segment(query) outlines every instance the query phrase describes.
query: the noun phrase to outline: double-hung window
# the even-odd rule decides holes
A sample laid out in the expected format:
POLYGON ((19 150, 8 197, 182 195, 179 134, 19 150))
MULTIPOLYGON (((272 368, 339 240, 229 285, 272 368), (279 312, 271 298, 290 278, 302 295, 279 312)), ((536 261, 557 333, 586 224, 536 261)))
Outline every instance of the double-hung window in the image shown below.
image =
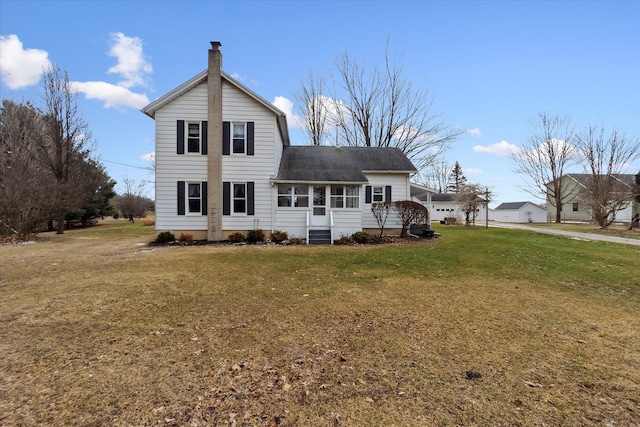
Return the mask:
POLYGON ((188 183, 187 199, 188 211, 190 213, 201 213, 201 183, 188 183))
POLYGON ((309 189, 307 185, 279 184, 278 187, 278 207, 309 207, 309 189))
POLYGON ((359 208, 359 187, 355 185, 349 185, 345 186, 337 185, 332 185, 331 190, 331 208, 359 208))
POLYGON ((246 183, 233 183, 233 213, 246 213, 247 200, 246 183))
POLYGON ((373 187, 373 202, 383 202, 384 200, 384 187, 379 186, 381 187, 373 187))
POLYGON ((579 205, 576 201, 576 203, 573 203, 572 207, 572 211, 574 212, 578 212, 579 210, 579 205))
POLYGON ((193 123, 188 123, 187 129, 187 151, 190 153, 200 153, 201 133, 200 124, 198 121, 193 123))
POLYGON ((246 123, 232 123, 232 149, 233 153, 245 153, 246 139, 246 123))

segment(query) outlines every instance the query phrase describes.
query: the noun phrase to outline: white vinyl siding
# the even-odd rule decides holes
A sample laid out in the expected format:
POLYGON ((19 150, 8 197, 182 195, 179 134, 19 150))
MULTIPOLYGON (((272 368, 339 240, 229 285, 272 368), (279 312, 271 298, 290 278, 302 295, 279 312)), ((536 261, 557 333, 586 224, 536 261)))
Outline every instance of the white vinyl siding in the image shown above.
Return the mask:
POLYGON ((199 153, 189 153, 185 155, 177 155, 176 150, 177 128, 176 124, 177 120, 185 120, 185 123, 207 121, 207 83, 202 83, 157 111, 155 118, 156 130, 155 134, 156 174, 156 230, 207 230, 207 217, 202 215, 177 215, 177 181, 194 182, 207 182, 207 156, 199 153))
MULTIPOLYGON (((367 185, 372 185, 372 190, 376 187, 382 187, 384 191, 385 186, 391 186, 391 191, 392 201, 411 200, 408 175, 405 173, 365 173, 369 182, 367 185)), ((362 217, 362 228, 378 228, 377 222, 371 211, 371 204, 364 204, 364 194, 361 195, 362 217)), ((401 224, 396 215, 390 214, 385 225, 385 229, 400 228, 401 224)))
POLYGON ((222 156, 223 174, 223 181, 234 182, 254 182, 254 203, 255 211, 254 215, 237 215, 223 216, 223 230, 251 230, 255 227, 267 230, 272 230, 272 188, 270 180, 277 172, 275 168, 276 137, 278 130, 274 113, 258 103, 252 98, 229 83, 223 81, 223 121, 234 123, 254 122, 254 156, 238 153, 222 156))

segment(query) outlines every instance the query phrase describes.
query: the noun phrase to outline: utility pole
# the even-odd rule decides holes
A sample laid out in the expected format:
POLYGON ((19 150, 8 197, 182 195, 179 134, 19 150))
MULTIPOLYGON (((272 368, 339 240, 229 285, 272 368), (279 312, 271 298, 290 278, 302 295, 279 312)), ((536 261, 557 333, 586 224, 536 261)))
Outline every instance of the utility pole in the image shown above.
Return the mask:
POLYGON ((485 217, 486 227, 484 228, 488 229, 489 214, 488 205, 489 191, 487 187, 485 189, 485 217))

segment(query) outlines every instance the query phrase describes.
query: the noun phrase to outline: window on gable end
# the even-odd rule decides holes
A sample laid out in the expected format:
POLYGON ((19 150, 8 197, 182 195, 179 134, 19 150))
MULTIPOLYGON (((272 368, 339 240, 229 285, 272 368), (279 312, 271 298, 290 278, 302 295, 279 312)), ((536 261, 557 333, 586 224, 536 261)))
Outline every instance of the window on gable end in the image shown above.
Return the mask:
POLYGON ((190 153, 199 153, 201 144, 201 130, 199 122, 189 122, 187 128, 187 151, 190 153))
POLYGON ((373 202, 383 202, 384 200, 384 187, 373 187, 373 199, 372 197, 373 202))
POLYGON ((246 123, 232 123, 232 153, 245 153, 246 141, 246 123))

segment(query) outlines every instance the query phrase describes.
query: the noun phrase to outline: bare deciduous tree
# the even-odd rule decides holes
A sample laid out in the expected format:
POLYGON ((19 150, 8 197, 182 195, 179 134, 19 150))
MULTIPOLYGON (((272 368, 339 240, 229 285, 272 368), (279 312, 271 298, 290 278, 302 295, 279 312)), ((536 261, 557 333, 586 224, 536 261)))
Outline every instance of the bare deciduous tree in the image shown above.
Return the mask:
POLYGON ((582 197, 588 204, 597 223, 603 228, 608 227, 615 219, 616 213, 625 208, 633 199, 633 192, 630 188, 631 183, 621 183, 620 176, 626 166, 640 158, 640 138, 628 138, 625 134, 613 130, 608 136, 602 127, 590 125, 576 137, 575 144, 584 167, 589 176, 581 193, 582 197))
POLYGON ((451 184, 451 173, 453 169, 453 166, 449 166, 445 161, 434 161, 429 165, 425 166, 417 175, 414 179, 419 183, 435 190, 439 193, 445 193, 451 184))
POLYGON ((294 95, 297 102, 298 108, 303 118, 303 125, 312 144, 317 146, 322 145, 327 133, 327 121, 329 114, 329 101, 324 93, 325 89, 325 83, 323 77, 316 77, 310 70, 307 83, 301 82, 299 89, 294 95))
POLYGON ((456 194, 456 201, 460 204, 460 208, 465 216, 465 226, 475 225, 475 221, 481 207, 485 207, 491 200, 491 191, 486 187, 479 184, 470 184, 462 184, 456 194))
POLYGON ((515 163, 515 171, 528 176, 531 183, 523 189, 538 198, 542 195, 546 195, 546 200, 556 208, 555 222, 561 222, 561 207, 567 196, 563 191, 564 184, 561 178, 564 174, 566 169, 575 162, 575 150, 572 146, 574 135, 574 131, 569 118, 565 116, 553 116, 543 112, 539 114, 536 120, 530 120, 532 134, 520 147, 518 151, 513 154, 512 158, 515 163))
POLYGON ((378 226, 380 230, 379 238, 382 238, 384 230, 385 225, 388 217, 392 209, 392 202, 379 202, 377 203, 373 203, 371 207, 372 213, 377 222, 378 226))
POLYGON ((83 165, 90 157, 91 151, 91 138, 88 127, 78 108, 77 101, 77 92, 73 90, 67 73, 54 64, 43 73, 43 80, 42 97, 44 104, 44 137, 38 147, 38 151, 43 165, 48 168, 53 176, 49 188, 55 199, 54 207, 57 224, 57 233, 61 235, 64 231, 64 221, 66 213, 80 207, 83 199, 87 195, 82 192, 86 188, 84 184, 83 165))
POLYGON ((429 165, 448 145, 465 131, 445 125, 441 120, 441 115, 432 113, 433 98, 427 91, 415 88, 412 82, 404 77, 402 68, 391 59, 387 45, 383 67, 367 68, 345 53, 337 56, 334 64, 338 78, 334 92, 330 97, 323 94, 324 80, 311 75, 308 83, 303 82, 296 96, 303 114, 306 128, 314 144, 320 144, 331 128, 337 131, 335 143, 347 146, 394 147, 401 149, 419 170, 429 165))
POLYGON ((129 221, 133 222, 135 217, 139 217, 145 214, 149 201, 144 195, 145 186, 143 182, 139 183, 132 179, 125 177, 123 180, 123 188, 121 194, 115 197, 113 203, 123 216, 127 218, 129 221))
POLYGON ((383 67, 369 70, 345 53, 337 57, 335 64, 342 88, 346 96, 342 99, 335 95, 337 126, 340 130, 339 139, 345 146, 397 147, 403 151, 419 170, 431 163, 436 156, 452 141, 462 134, 464 130, 450 127, 443 124, 440 115, 432 113, 433 97, 425 90, 415 88, 412 82, 404 77, 402 68, 391 58, 387 46, 383 67))
POLYGON ((50 178, 50 173, 38 163, 37 146, 43 137, 43 123, 42 116, 37 109, 29 103, 19 104, 4 99, 0 113, 0 236, 15 234, 19 237, 25 237, 32 233, 37 226, 46 222, 51 213, 52 198, 45 184, 50 178))

